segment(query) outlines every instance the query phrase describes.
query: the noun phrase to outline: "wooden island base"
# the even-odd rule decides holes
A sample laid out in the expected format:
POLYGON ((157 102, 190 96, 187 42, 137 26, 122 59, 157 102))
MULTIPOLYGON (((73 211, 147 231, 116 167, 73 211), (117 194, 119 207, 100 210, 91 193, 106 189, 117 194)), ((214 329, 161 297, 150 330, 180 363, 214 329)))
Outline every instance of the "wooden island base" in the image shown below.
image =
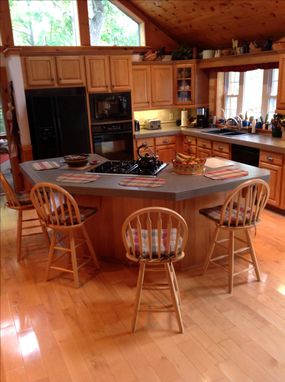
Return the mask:
POLYGON ((224 203, 226 193, 222 192, 207 196, 202 196, 180 201, 156 199, 148 199, 124 197, 85 196, 79 195, 75 195, 76 199, 81 206, 98 207, 98 212, 87 228, 95 248, 98 257, 103 259, 126 263, 127 261, 121 235, 121 227, 126 217, 133 212, 141 208, 153 206, 160 206, 170 208, 181 214, 185 219, 189 228, 189 237, 185 252, 186 254, 184 259, 175 265, 178 270, 193 270, 193 273, 200 273, 205 258, 209 248, 215 225, 210 223, 203 216, 199 214, 199 209, 224 203))

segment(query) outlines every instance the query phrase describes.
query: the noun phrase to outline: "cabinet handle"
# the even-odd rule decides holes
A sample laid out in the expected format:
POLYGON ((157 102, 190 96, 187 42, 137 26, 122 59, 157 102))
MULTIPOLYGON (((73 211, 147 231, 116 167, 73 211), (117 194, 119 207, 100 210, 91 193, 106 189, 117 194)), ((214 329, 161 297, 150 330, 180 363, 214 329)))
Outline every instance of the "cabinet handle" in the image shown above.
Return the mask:
POLYGON ((221 146, 218 147, 220 151, 223 151, 223 147, 221 146))
POLYGON ((271 156, 267 156, 267 160, 271 162, 273 162, 273 157, 271 156))
POLYGON ((206 144, 202 144, 202 147, 205 148, 206 148, 206 144))
POLYGON ((165 140, 163 140, 164 145, 165 144, 168 144, 169 142, 169 140, 167 139, 165 140))

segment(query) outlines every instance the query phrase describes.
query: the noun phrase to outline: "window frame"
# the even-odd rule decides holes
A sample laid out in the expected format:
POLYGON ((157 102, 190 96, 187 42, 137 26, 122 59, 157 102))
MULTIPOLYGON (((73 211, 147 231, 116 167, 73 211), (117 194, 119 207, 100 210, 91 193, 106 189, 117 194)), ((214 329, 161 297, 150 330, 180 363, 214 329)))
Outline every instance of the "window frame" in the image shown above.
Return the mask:
MULTIPOLYGON (((261 104, 261 114, 264 120, 269 111, 269 103, 270 99, 275 99, 275 106, 277 101, 277 95, 271 95, 273 79, 273 71, 274 69, 278 70, 279 75, 279 71, 278 67, 273 69, 263 69, 262 97, 261 104)), ((230 97, 237 97, 237 106, 236 115, 243 114, 244 88, 245 72, 240 72, 239 87, 239 91, 237 95, 232 96, 227 94, 228 92, 229 80, 229 76, 231 72, 225 72, 224 81, 224 100, 223 104, 226 115, 226 109, 227 99, 230 97)), ((225 115, 226 118, 235 117, 235 115, 231 115, 229 116, 225 115)), ((256 119, 260 116, 255 116, 256 119)), ((277 77, 277 84, 278 82, 278 75, 277 77)))

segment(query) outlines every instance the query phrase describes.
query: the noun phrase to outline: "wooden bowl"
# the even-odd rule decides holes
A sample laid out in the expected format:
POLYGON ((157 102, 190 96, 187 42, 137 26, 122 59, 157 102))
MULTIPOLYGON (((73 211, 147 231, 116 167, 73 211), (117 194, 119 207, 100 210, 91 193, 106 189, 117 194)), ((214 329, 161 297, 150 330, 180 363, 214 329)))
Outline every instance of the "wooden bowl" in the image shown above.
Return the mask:
POLYGON ((74 167, 80 167, 86 165, 88 162, 88 155, 84 155, 82 154, 80 155, 70 155, 64 156, 64 160, 69 166, 74 167))

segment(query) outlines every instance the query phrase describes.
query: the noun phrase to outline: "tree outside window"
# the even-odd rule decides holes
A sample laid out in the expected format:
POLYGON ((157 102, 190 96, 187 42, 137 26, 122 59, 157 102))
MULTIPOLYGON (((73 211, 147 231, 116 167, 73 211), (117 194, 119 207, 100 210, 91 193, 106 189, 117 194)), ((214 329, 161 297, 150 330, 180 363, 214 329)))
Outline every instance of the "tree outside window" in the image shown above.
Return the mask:
POLYGON ((88 8, 89 24, 91 45, 96 46, 140 46, 140 41, 139 24, 123 12, 110 1, 108 0, 88 0, 88 8))
POLYGON ((79 45, 78 22, 76 0, 9 0, 10 11, 11 17, 14 41, 15 45, 24 46, 74 46, 79 45))

